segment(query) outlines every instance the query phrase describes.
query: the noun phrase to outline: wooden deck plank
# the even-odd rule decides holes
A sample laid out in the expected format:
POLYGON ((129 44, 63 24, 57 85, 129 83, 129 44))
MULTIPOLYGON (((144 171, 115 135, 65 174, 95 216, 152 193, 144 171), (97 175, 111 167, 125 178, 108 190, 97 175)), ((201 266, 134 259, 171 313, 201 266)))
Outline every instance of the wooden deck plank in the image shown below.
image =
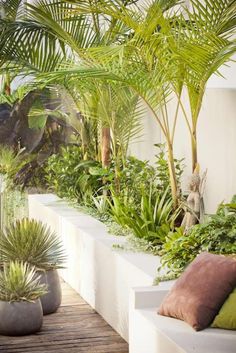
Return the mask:
POLYGON ((41 331, 36 334, 22 337, 12 337, 0 336, 0 352, 5 353, 86 353, 128 353, 128 344, 95 312, 74 290, 69 287, 66 283, 62 282, 63 292, 63 298, 62 305, 56 313, 44 317, 44 323, 41 331))

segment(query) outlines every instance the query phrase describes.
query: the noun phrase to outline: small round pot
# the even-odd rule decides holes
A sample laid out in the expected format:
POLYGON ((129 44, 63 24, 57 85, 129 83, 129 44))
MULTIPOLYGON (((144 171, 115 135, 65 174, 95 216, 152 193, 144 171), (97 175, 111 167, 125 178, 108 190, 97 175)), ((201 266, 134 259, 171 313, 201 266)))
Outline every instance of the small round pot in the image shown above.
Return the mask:
POLYGON ((16 302, 10 302, 0 301, 0 334, 10 336, 19 336, 31 334, 36 332, 40 330, 43 322, 43 313, 41 303, 39 299, 34 302, 28 302, 24 301, 16 302))
POLYGON ((57 270, 48 270, 50 271, 40 272, 40 281, 42 284, 46 284, 48 292, 40 298, 43 310, 43 314, 46 315, 52 313, 54 313, 59 307, 61 303, 62 295, 61 286, 59 276, 57 270))

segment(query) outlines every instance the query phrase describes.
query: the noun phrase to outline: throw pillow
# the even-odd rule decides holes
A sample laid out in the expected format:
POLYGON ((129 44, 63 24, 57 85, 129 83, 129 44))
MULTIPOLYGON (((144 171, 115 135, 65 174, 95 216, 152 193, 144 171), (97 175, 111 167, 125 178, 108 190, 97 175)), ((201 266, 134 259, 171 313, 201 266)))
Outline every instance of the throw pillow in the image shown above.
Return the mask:
POLYGON ((215 318, 211 326, 215 328, 219 328, 236 330, 236 288, 230 295, 221 308, 218 314, 215 318))
POLYGON ((205 252, 196 257, 196 259, 188 266, 184 272, 176 282, 164 300, 158 312, 161 315, 167 316, 183 320, 190 324, 196 331, 201 330, 209 326, 212 322, 226 299, 236 286, 236 261, 231 258, 219 255, 216 255, 205 252))

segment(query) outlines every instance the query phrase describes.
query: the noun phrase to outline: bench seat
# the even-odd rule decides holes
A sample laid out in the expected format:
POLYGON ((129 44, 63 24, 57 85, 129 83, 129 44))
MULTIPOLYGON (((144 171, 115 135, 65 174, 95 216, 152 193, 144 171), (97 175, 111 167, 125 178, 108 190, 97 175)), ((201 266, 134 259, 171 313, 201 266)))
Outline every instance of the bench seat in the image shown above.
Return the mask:
POLYGON ((133 289, 130 300, 130 353, 218 353, 236 353, 236 331, 208 328, 202 331, 196 332, 186 323, 180 320, 162 316, 157 314, 157 309, 164 297, 168 292, 167 288, 156 286, 158 287, 149 287, 133 289))

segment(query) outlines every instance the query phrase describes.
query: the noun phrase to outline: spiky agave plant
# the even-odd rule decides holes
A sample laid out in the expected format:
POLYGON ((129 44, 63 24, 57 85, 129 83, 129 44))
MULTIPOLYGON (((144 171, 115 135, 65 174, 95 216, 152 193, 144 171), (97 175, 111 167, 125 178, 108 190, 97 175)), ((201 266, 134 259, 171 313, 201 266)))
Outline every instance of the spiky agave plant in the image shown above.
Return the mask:
POLYGON ((35 268, 26 263, 15 261, 4 265, 3 271, 0 272, 0 300, 9 302, 18 301, 35 301, 43 295, 47 293, 46 285, 39 283, 40 277, 36 275, 35 268))
POLYGON ((13 223, 2 232, 0 239, 0 249, 1 261, 4 263, 12 261, 22 261, 36 267, 37 270, 49 270, 59 268, 61 268, 65 260, 65 256, 61 241, 59 239, 55 233, 50 230, 51 229, 41 222, 33 219, 24 218, 13 223))

